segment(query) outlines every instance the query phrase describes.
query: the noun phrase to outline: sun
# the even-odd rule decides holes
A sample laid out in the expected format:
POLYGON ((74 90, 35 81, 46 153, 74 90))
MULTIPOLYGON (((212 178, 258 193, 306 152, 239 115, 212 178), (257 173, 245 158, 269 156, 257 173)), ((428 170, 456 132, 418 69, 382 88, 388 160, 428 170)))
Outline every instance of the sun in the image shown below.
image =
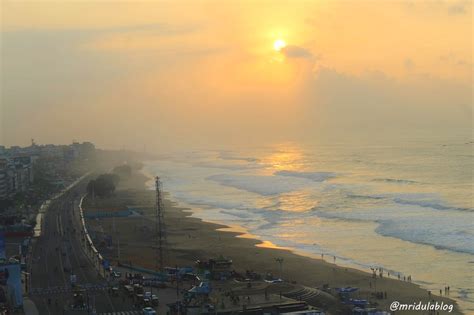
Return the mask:
POLYGON ((275 51, 279 51, 285 47, 286 46, 286 42, 285 41, 281 39, 277 39, 273 44, 273 47, 275 51))

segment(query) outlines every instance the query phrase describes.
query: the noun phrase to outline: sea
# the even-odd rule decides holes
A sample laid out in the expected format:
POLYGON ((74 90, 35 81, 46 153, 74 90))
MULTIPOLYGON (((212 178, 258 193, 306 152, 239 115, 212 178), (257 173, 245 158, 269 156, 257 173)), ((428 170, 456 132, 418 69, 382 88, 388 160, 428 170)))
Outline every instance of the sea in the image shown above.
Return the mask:
POLYGON ((255 147, 197 150, 160 154, 157 159, 146 163, 144 172, 161 178, 163 190, 169 193, 172 200, 191 210, 192 216, 211 222, 224 224, 248 237, 254 237, 269 246, 288 248, 298 254, 320 259, 322 254, 330 262, 336 257, 336 263, 369 272, 374 268, 380 267, 394 276, 412 277, 412 281, 436 293, 449 285, 451 297, 456 299, 465 312, 474 313, 474 230, 473 181, 474 159, 472 141, 409 141, 395 145, 329 144, 304 144, 293 142, 278 143, 255 147))

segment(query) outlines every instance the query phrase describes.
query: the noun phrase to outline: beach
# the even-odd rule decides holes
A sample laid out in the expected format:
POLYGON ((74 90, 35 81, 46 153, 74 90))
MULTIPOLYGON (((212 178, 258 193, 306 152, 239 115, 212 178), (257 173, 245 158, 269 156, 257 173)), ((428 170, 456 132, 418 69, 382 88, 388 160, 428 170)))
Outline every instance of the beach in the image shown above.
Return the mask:
MULTIPOLYGON (((359 288, 354 297, 377 302, 380 309, 389 310, 389 305, 394 301, 410 304, 421 302, 436 301, 455 305, 454 310, 451 314, 461 314, 455 302, 444 295, 440 297, 438 292, 429 293, 418 285, 398 279, 392 274, 389 278, 386 271, 382 277, 358 270, 339 266, 332 256, 325 256, 324 260, 301 256, 286 249, 274 247, 271 243, 259 241, 228 226, 205 222, 197 218, 190 217, 190 210, 178 206, 168 198, 164 199, 165 212, 164 216, 166 226, 165 263, 170 266, 192 266, 197 259, 205 260, 214 257, 224 256, 233 260, 234 269, 240 272, 251 270, 262 274, 269 273, 282 278, 286 281, 320 288, 327 284, 330 288, 345 287, 355 287, 359 288), (388 298, 376 299, 371 294, 376 291, 385 293, 388 298), (277 259, 283 259, 281 271, 277 259)), ((114 244, 120 243, 120 250, 115 246, 105 254, 116 264, 120 254, 120 262, 152 269, 156 268, 157 252, 154 236, 154 208, 155 196, 153 191, 147 189, 148 176, 135 172, 130 180, 121 181, 114 197, 100 201, 103 206, 127 206, 142 214, 121 218, 105 218, 98 220, 88 220, 87 224, 92 231, 100 231, 111 236, 114 244)), ((413 314, 421 314, 415 310, 413 314)))

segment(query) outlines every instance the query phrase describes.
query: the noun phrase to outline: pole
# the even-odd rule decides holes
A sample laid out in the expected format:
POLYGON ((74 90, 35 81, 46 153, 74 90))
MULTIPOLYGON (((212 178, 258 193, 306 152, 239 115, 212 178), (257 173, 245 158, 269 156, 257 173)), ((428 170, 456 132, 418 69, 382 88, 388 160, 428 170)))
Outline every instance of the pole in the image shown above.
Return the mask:
POLYGON ((161 184, 160 179, 158 176, 155 178, 156 200, 156 209, 155 231, 157 234, 157 264, 156 269, 162 271, 164 266, 163 265, 163 240, 165 236, 164 231, 163 212, 163 208, 161 192, 161 184))
POLYGON ((276 258, 275 260, 279 263, 280 275, 280 279, 284 280, 281 278, 283 278, 282 275, 282 266, 284 259, 282 258, 276 258))
POLYGON ((89 298, 89 294, 87 290, 86 290, 87 306, 87 314, 89 315, 90 313, 90 307, 89 298))
POLYGON ((118 259, 120 262, 120 237, 119 233, 117 238, 118 248, 118 259))
POLYGON ((179 281, 180 279, 179 272, 177 264, 175 267, 176 267, 176 304, 178 315, 180 315, 179 297, 179 281))

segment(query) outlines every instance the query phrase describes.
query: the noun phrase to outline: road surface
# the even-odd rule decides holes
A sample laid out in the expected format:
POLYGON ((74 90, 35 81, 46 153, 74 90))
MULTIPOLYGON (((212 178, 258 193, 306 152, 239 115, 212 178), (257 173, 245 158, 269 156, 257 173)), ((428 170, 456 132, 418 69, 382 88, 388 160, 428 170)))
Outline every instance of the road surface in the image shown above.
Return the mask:
MULTIPOLYGON (((35 239, 33 245, 29 271, 30 276, 29 283, 29 293, 40 314, 69 314, 67 310, 73 301, 73 297, 71 281, 71 274, 76 275, 76 284, 89 288, 85 297, 92 309, 95 309, 97 313, 128 314, 139 314, 137 310, 133 308, 131 301, 121 296, 113 296, 105 286, 109 283, 98 272, 90 258, 86 255, 82 245, 83 240, 78 218, 78 209, 79 199, 86 187, 83 181, 62 196, 52 201, 48 210, 43 219, 43 227, 41 236, 35 239)), ((81 314, 79 312, 71 312, 70 314, 81 314)), ((91 310, 88 314, 94 314, 91 310)))

